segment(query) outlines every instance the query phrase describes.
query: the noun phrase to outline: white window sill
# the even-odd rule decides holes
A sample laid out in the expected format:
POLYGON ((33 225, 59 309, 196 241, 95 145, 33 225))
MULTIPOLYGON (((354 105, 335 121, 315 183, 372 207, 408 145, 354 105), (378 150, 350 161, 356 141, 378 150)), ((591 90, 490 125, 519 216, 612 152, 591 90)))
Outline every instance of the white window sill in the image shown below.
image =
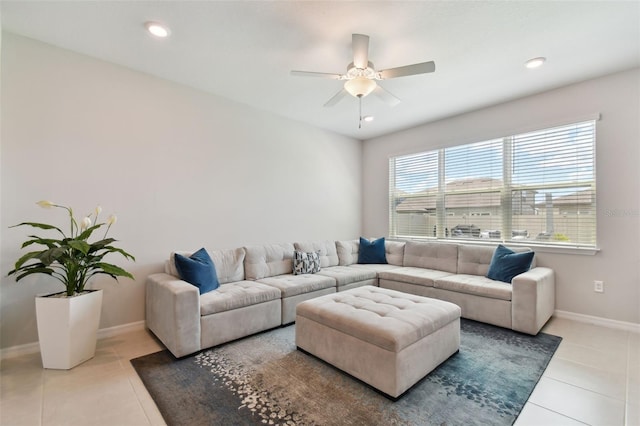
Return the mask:
POLYGON ((416 241, 442 243, 453 243, 470 245, 489 246, 497 246, 499 243, 509 247, 528 247, 535 251, 543 253, 569 254, 576 255, 586 255, 590 256, 595 255, 601 250, 596 247, 583 247, 567 245, 551 245, 531 240, 515 241, 509 241, 505 242, 496 240, 456 239, 439 239, 427 237, 422 238, 418 237, 388 237, 389 240, 405 242, 408 241, 416 241))

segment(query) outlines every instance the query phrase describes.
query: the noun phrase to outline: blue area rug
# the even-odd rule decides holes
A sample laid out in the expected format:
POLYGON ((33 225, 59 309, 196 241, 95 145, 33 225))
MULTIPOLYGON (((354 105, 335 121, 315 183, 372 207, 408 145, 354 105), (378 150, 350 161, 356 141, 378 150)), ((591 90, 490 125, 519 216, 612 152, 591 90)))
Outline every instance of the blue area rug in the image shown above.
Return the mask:
POLYGON ((295 325, 276 329, 233 342, 181 359, 175 359, 167 350, 130 360, 169 425, 251 425, 255 424, 320 425, 513 425, 560 342, 562 338, 542 333, 532 336, 468 320, 461 320, 461 349, 395 402, 388 399, 365 384, 322 361, 295 349, 295 325))

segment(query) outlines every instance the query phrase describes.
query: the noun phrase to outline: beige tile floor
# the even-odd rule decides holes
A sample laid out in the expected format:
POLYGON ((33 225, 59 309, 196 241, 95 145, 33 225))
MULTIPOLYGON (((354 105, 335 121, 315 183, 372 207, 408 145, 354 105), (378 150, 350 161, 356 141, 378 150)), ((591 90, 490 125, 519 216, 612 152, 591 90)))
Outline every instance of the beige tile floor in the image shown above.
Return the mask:
MULTIPOLYGON (((95 358, 69 371, 42 370, 39 354, 27 355, 3 360, 0 366, 0 426, 24 425, 107 425, 111 426, 164 425, 162 417, 129 362, 133 358, 160 350, 161 346, 147 331, 137 331, 99 341, 95 358)), ((563 341, 516 422, 516 426, 535 425, 640 425, 640 335, 563 319, 553 318, 543 331, 563 337, 563 341)))

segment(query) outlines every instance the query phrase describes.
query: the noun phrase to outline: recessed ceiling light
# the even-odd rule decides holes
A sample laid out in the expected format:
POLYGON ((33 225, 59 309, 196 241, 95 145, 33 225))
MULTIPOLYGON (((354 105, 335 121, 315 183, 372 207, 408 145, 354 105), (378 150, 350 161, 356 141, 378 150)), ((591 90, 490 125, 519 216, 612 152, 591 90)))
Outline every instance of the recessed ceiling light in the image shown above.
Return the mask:
POLYGON ((547 58, 543 57, 538 57, 528 60, 525 64, 526 67, 531 69, 533 68, 537 68, 543 65, 547 58))
POLYGON ((363 117, 363 120, 367 122, 370 122, 374 120, 374 117, 372 116, 367 116, 363 117))
POLYGON ((146 22, 145 27, 148 31, 148 32, 157 37, 161 38, 165 38, 169 36, 170 32, 168 28, 161 24, 156 22, 146 22))

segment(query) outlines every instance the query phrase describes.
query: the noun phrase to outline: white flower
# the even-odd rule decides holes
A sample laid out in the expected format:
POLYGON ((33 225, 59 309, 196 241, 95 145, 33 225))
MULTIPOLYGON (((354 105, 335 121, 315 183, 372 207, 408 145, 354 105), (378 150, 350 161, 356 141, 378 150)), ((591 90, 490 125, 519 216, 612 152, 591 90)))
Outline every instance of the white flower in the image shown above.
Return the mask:
POLYGON ((102 211, 102 209, 100 205, 99 205, 95 208, 95 212, 96 218, 102 211))
POLYGON ((106 223, 110 226, 116 223, 117 221, 117 216, 116 216, 112 214, 112 215, 109 216, 106 223))
POLYGON ((51 208, 55 206, 56 205, 52 202, 47 200, 42 200, 36 203, 38 205, 43 208, 51 208))
POLYGON ((87 216, 82 219, 80 223, 81 230, 85 230, 86 229, 92 225, 92 221, 91 221, 90 217, 87 216))

